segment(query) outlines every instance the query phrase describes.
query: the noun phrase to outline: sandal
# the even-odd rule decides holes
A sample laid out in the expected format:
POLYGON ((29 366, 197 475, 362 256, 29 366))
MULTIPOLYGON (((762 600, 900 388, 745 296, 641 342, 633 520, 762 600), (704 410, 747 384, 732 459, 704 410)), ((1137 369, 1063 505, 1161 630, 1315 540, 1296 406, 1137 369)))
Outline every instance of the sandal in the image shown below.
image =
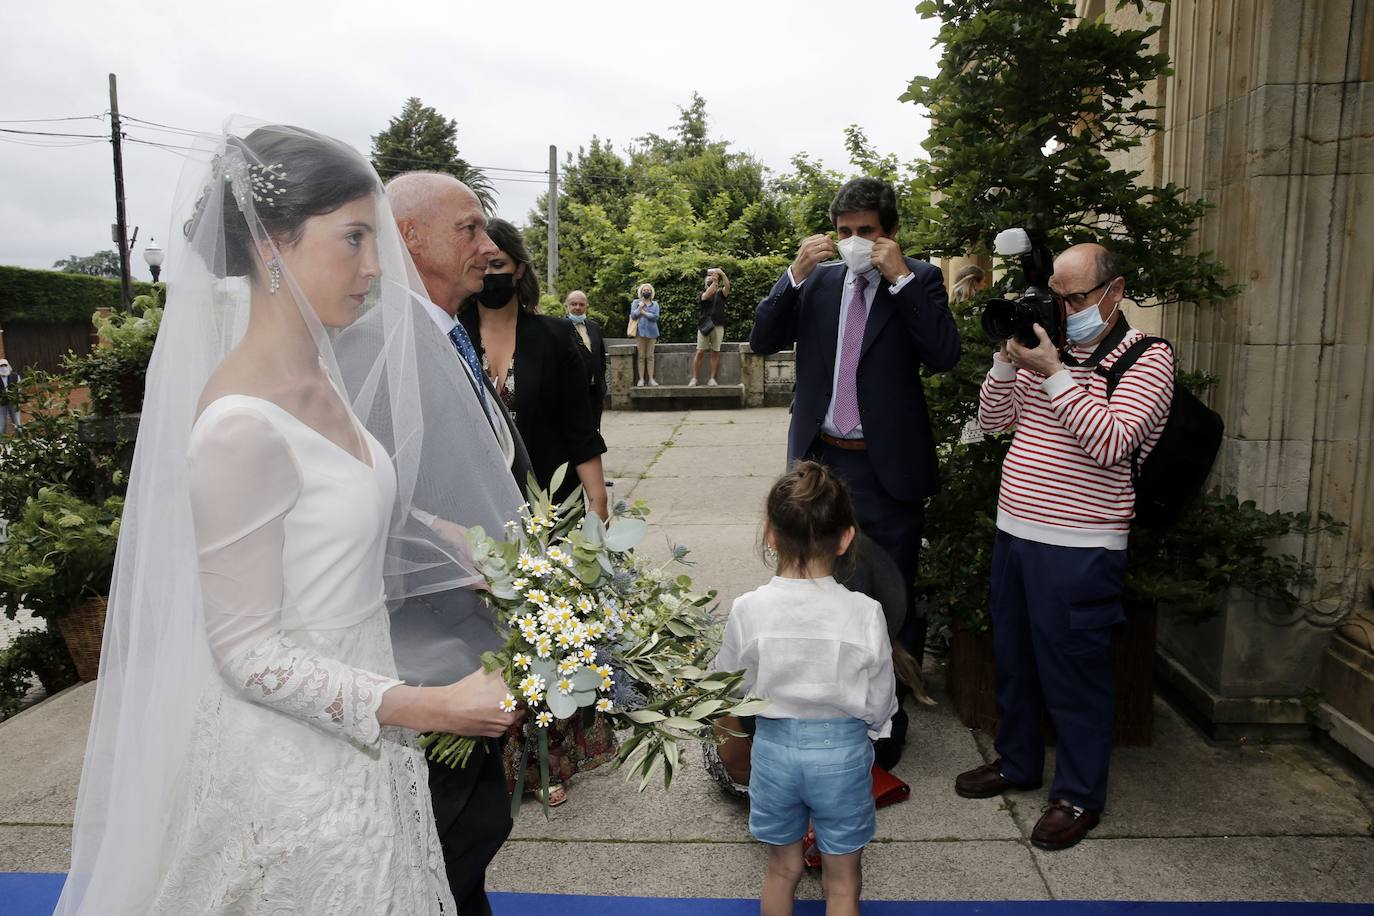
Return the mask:
MULTIPOLYGON (((549 808, 557 807, 565 803, 568 799, 566 788, 561 784, 556 783, 549 786, 547 804, 549 808)), ((531 791, 537 800, 544 801, 543 792, 541 788, 536 788, 531 791)))

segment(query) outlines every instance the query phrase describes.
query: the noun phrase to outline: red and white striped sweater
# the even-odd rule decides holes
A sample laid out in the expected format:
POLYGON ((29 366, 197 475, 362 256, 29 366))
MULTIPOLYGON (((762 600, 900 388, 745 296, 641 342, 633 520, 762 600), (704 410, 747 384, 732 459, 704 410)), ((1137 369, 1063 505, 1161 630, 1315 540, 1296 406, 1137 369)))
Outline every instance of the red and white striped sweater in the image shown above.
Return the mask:
MULTIPOLYGON (((1047 378, 997 359, 981 385, 978 416, 980 429, 990 433, 1016 429, 1003 469, 998 502, 998 529, 1020 538, 1060 546, 1125 549, 1134 512, 1135 493, 1131 480, 1131 453, 1143 442, 1142 457, 1152 450, 1162 430, 1173 392, 1174 366, 1171 350, 1163 344, 1151 345, 1121 379, 1108 403, 1105 378, 1086 366, 1070 366, 1047 378)), ((1100 363, 1106 369, 1143 333, 1133 328, 1100 363)), ((1091 349, 1074 347, 1070 352, 1080 363, 1091 356, 1091 349)))

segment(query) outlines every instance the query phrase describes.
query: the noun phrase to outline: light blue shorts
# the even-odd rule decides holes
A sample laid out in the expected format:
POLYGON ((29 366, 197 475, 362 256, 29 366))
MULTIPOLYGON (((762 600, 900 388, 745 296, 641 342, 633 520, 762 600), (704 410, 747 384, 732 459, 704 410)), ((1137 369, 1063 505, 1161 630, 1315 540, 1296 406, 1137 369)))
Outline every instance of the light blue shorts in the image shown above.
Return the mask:
POLYGON ((823 719, 772 719, 759 716, 752 747, 749 792, 750 808, 749 829, 754 838, 771 845, 786 845, 803 839, 809 821, 814 824, 821 853, 842 856, 863 848, 875 836, 876 820, 871 771, 875 755, 863 721, 851 718, 823 719))

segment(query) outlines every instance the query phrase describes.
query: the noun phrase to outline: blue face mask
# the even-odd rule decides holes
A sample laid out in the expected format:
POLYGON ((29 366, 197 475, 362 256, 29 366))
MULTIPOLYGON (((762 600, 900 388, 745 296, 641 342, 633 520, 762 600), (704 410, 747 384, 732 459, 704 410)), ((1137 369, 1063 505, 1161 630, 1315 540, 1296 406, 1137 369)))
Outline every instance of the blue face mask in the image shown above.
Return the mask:
POLYGON ((569 320, 576 324, 584 324, 586 320, 587 316, 585 313, 579 314, 575 314, 569 313, 567 316, 569 320))
POLYGON ((1089 342, 1097 338, 1101 333, 1107 322, 1116 312, 1115 307, 1107 319, 1103 319, 1100 314, 1100 305, 1105 299, 1110 290, 1110 283, 1097 304, 1080 312, 1068 314, 1066 318, 1066 333, 1070 341, 1080 344, 1089 342))

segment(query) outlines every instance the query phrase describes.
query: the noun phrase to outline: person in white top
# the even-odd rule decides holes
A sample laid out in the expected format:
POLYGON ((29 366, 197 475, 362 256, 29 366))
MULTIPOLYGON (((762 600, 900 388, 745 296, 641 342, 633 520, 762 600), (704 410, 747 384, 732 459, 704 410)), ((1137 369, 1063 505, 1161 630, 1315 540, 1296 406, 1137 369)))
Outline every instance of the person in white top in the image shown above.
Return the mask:
POLYGON ((772 487, 767 500, 764 542, 777 557, 777 573, 769 583, 735 600, 714 666, 719 670, 744 670, 743 691, 771 703, 758 717, 751 755, 749 830, 754 837, 770 846, 761 903, 763 916, 791 914, 795 889, 804 868, 802 844, 809 820, 814 826, 822 859, 827 916, 858 913, 862 849, 873 837, 876 824, 871 775, 874 753, 871 740, 887 735, 898 707, 889 638, 881 606, 875 600, 840 586, 833 577, 836 558, 845 553, 856 535, 852 504, 841 480, 820 463, 800 461, 772 487))

